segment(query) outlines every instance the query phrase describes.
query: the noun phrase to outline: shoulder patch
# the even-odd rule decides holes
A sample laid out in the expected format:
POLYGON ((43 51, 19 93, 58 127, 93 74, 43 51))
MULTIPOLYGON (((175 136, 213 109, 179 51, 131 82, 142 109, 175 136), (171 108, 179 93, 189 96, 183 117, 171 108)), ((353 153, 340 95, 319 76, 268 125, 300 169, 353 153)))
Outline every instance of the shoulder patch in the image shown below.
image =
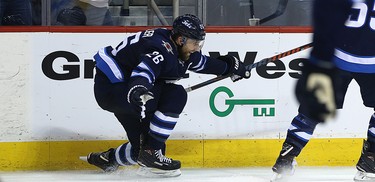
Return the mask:
POLYGON ((166 41, 162 40, 163 44, 162 45, 166 48, 167 52, 171 52, 169 53, 174 54, 173 51, 172 46, 168 43, 170 42, 164 42, 166 41))

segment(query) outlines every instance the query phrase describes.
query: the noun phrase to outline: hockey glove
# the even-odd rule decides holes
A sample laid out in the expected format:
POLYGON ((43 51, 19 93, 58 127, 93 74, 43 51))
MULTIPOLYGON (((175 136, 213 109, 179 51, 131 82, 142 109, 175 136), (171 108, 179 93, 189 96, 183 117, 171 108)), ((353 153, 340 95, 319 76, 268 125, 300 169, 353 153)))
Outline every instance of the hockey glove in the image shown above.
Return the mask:
POLYGON ((19 14, 14 14, 16 15, 11 15, 3 17, 2 22, 3 25, 26 25, 26 24, 23 20, 22 16, 19 14))
POLYGON ((76 6, 70 9, 65 9, 61 10, 57 16, 57 22, 63 25, 69 26, 86 25, 86 23, 87 19, 85 14, 82 9, 82 8, 76 6))
POLYGON ((141 114, 141 119, 145 118, 145 109, 146 111, 145 105, 147 101, 154 98, 152 93, 148 91, 149 90, 145 87, 141 85, 134 85, 129 91, 127 96, 127 100, 133 107, 136 111, 136 112, 141 114))
POLYGON ((305 61, 302 70, 302 77, 298 80, 296 88, 296 96, 305 115, 306 114, 312 119, 322 122, 329 118, 333 118, 336 113, 336 95, 339 94, 336 89, 339 81, 337 73, 337 68, 330 62, 321 61, 321 66, 313 64, 309 61, 305 61))
POLYGON ((217 59, 221 60, 226 62, 228 66, 228 71, 225 73, 229 74, 233 74, 230 76, 232 81, 235 82, 242 79, 242 78, 246 78, 246 79, 250 77, 250 71, 246 69, 245 65, 235 57, 230 55, 227 55, 223 56, 219 56, 217 59))

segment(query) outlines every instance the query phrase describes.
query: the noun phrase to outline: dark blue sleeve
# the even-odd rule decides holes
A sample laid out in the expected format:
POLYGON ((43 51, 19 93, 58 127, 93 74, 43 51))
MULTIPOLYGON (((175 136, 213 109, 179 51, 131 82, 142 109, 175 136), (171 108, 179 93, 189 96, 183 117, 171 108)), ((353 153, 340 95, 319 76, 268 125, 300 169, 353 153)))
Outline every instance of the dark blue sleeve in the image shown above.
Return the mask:
POLYGON ((188 69, 191 71, 198 73, 211 74, 218 75, 222 75, 226 74, 227 70, 228 70, 227 65, 227 63, 223 61, 218 59, 212 58, 208 56, 201 54, 201 52, 195 52, 197 53, 193 53, 190 58, 192 63, 189 67, 188 69))
POLYGON ((165 57, 162 52, 157 49, 153 48, 149 50, 147 54, 141 56, 140 59, 141 62, 134 68, 131 74, 130 79, 131 79, 130 83, 130 87, 134 86, 135 85, 142 85, 146 87, 147 89, 151 89, 154 84, 155 80, 158 78, 161 71, 164 65, 165 60, 164 62, 165 57))
POLYGON ((349 16, 352 4, 352 0, 315 0, 314 4, 313 17, 313 49, 311 55, 312 61, 331 61, 334 53, 334 49, 336 45, 339 33, 345 26, 345 22, 349 16))

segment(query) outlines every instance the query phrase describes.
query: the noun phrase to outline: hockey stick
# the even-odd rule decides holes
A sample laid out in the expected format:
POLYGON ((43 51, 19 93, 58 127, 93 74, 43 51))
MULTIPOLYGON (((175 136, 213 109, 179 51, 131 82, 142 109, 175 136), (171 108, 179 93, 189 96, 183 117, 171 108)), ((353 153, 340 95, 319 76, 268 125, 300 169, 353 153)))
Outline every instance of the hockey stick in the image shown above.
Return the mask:
POLYGON ((279 17, 277 16, 281 16, 285 11, 286 7, 288 3, 288 0, 280 0, 277 8, 275 12, 272 14, 262 19, 260 19, 259 23, 260 25, 273 19, 279 17))
POLYGON ((254 5, 254 4, 253 0, 249 0, 250 6, 249 5, 250 9, 250 18, 255 18, 254 5))
MULTIPOLYGON (((250 70, 254 68, 259 67, 263 65, 266 65, 267 63, 275 61, 290 55, 312 47, 312 43, 309 43, 302 46, 292 49, 269 58, 262 59, 261 61, 257 62, 247 66, 246 67, 247 70, 250 70)), ((214 78, 203 82, 192 86, 184 89, 186 90, 184 91, 189 92, 205 86, 216 82, 224 79, 230 77, 230 75, 221 75, 223 76, 218 76, 214 78)))

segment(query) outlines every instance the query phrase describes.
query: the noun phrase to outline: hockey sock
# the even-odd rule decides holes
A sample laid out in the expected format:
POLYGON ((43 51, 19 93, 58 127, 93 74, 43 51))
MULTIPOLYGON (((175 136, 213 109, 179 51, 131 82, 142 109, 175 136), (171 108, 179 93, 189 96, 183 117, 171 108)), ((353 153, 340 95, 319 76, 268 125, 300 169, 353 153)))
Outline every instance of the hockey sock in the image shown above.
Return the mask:
POLYGON ((116 162, 122 166, 131 165, 137 164, 136 160, 137 162, 138 154, 139 150, 135 151, 132 150, 134 150, 129 142, 127 142, 118 147, 115 152, 115 156, 116 162))
POLYGON ((370 148, 369 151, 374 152, 375 152, 375 112, 371 117, 369 124, 367 135, 367 139, 370 144, 370 148))
POLYGON ((316 126, 319 122, 313 120, 301 114, 298 114, 292 121, 292 122, 288 130, 287 135, 285 142, 291 144, 295 147, 292 152, 291 154, 295 156, 298 156, 301 151, 304 147, 309 141, 312 136, 316 126))
POLYGON ((164 148, 164 144, 172 132, 176 124, 179 117, 179 115, 178 114, 168 113, 163 113, 159 111, 156 111, 153 118, 151 119, 150 124, 150 129, 149 134, 150 138, 147 142, 147 145, 151 146, 154 149, 160 149, 164 148))

